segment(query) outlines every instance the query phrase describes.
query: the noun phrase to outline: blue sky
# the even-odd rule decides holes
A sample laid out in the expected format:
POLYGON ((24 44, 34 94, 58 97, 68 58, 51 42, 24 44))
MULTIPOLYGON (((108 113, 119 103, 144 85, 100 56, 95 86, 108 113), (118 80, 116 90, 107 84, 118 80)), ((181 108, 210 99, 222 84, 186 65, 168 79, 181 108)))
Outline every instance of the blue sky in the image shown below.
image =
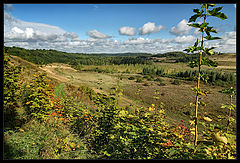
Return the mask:
MULTIPOLYGON (((145 51, 153 53, 163 52, 171 50, 182 50, 191 44, 193 44, 195 39, 200 36, 194 29, 187 26, 187 22, 193 13, 193 8, 200 8, 201 4, 6 4, 4 12, 4 38, 7 46, 21 46, 27 48, 53 48, 58 50, 76 52, 124 52, 128 51, 133 52, 143 52, 145 51), (36 38, 39 38, 39 42, 36 38)), ((217 4, 217 7, 222 6, 222 10, 229 18, 223 21, 216 18, 208 18, 210 25, 215 27, 218 32, 217 36, 222 36, 224 40, 217 42, 209 43, 209 45, 215 45, 219 46, 219 51, 225 51, 230 48, 229 52, 234 52, 236 48, 236 42, 234 46, 234 38, 236 41, 236 6, 233 4, 217 4), (229 44, 223 45, 224 41, 229 44), (231 40, 226 40, 230 37, 231 40)))

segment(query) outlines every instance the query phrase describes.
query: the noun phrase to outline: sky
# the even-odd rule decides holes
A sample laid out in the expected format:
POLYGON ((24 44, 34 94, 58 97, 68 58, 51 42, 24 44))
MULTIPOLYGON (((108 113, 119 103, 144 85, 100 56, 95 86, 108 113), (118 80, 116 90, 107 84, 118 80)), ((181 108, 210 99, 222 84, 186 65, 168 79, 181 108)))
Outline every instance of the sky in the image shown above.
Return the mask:
MULTIPOLYGON (((194 44, 197 38, 201 39, 201 33, 194 28, 187 25, 190 17, 194 14, 193 9, 202 7, 200 4, 4 4, 4 45, 22 47, 28 49, 53 49, 67 52, 86 53, 116 53, 133 52, 162 53, 173 51, 181 51, 194 44)), ((221 40, 207 41, 205 45, 209 47, 216 47, 215 51, 236 53, 236 4, 216 4, 216 7, 224 7, 221 11, 227 15, 228 19, 222 20, 218 18, 212 17, 207 18, 207 22, 219 33, 212 35, 223 38, 221 40)), ((203 19, 197 19, 197 22, 202 23, 203 19)))

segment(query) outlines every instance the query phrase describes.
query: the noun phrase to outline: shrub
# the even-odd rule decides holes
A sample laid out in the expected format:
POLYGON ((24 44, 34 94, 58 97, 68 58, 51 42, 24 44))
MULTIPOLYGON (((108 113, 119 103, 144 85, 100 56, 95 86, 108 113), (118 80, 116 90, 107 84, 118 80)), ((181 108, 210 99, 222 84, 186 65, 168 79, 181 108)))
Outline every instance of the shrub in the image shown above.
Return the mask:
POLYGON ((143 81, 143 79, 141 78, 139 78, 135 81, 138 83, 142 83, 143 81))
POLYGON ((15 66, 10 60, 10 56, 9 56, 6 54, 4 54, 4 100, 3 104, 4 124, 5 129, 8 128, 13 128, 16 126, 17 114, 17 108, 21 107, 20 106, 18 102, 20 98, 21 94, 20 90, 21 86, 20 82, 19 84, 20 74, 22 70, 23 69, 19 66, 15 66))
POLYGON ((176 85, 180 85, 181 84, 179 79, 176 79, 172 81, 172 84, 176 85))
POLYGON ((136 77, 132 76, 127 79, 131 80, 134 80, 135 78, 136 77))
POLYGON ((144 83, 143 86, 149 86, 151 84, 148 83, 144 83))
POLYGON ((44 73, 40 73, 38 74, 34 74, 34 79, 29 83, 31 84, 26 85, 25 90, 25 94, 26 98, 24 98, 23 103, 23 105, 26 109, 26 111, 29 116, 29 118, 36 117, 39 119, 43 119, 50 114, 50 112, 52 109, 54 105, 51 99, 54 95, 53 94, 53 86, 51 85, 49 85, 49 81, 46 79, 46 75, 44 73))
POLYGON ((163 80, 162 79, 158 77, 158 78, 155 79, 155 81, 162 82, 163 80))

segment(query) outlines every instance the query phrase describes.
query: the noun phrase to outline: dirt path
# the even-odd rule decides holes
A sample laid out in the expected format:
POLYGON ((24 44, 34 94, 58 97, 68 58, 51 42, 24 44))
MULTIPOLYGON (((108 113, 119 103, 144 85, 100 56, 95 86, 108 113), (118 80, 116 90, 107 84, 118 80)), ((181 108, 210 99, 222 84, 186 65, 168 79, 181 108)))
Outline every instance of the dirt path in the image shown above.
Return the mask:
POLYGON ((62 82, 68 82, 71 80, 66 76, 58 74, 58 71, 57 73, 56 68, 61 69, 64 71, 71 71, 75 72, 78 71, 69 66, 65 64, 60 64, 54 63, 56 64, 51 64, 44 66, 40 67, 38 67, 42 70, 46 72, 49 77, 56 79, 62 82))

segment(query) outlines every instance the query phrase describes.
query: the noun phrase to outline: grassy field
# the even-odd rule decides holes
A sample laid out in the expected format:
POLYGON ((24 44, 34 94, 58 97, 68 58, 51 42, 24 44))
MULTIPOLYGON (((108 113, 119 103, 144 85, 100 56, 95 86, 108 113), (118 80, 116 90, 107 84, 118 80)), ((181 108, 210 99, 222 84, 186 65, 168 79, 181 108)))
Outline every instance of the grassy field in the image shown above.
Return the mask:
MULTIPOLYGON (((121 106, 130 107, 134 105, 141 106, 148 106, 152 104, 159 106, 164 103, 169 122, 177 122, 181 120, 188 121, 189 119, 189 115, 193 115, 193 106, 190 106, 190 103, 194 103, 194 94, 191 88, 197 84, 193 81, 179 80, 179 85, 174 84, 174 79, 166 77, 160 77, 160 81, 154 81, 156 78, 151 79, 151 77, 145 78, 140 73, 141 65, 132 66, 134 65, 127 66, 121 65, 91 66, 83 66, 83 71, 78 71, 65 64, 58 64, 56 63, 40 67, 42 70, 46 71, 49 76, 58 80, 63 83, 70 83, 75 86, 86 85, 99 92, 109 95, 113 87, 117 85, 123 89, 123 95, 120 102, 121 106), (109 70, 109 73, 104 73, 94 72, 95 68, 105 70, 109 70), (129 80, 130 76, 134 78, 134 80, 129 80), (136 82, 140 78, 140 82, 136 82), (111 72, 112 69, 115 73, 111 72), (128 68, 128 74, 126 72, 128 68)), ((221 105, 228 103, 228 99, 226 95, 219 92, 225 87, 213 86, 209 84, 203 84, 202 88, 210 91, 208 97, 204 100, 208 106, 200 108, 202 115, 208 115, 217 121, 217 114, 227 114, 227 110, 221 109, 221 105)), ((234 59, 233 55, 228 54, 221 57, 216 57, 215 60, 220 61, 219 65, 224 67, 212 68, 215 70, 224 71, 222 72, 229 71, 231 66, 231 71, 235 71, 232 68, 234 59), (231 61, 228 65, 228 61, 231 61)), ((192 68, 187 67, 185 63, 158 63, 155 65, 160 66, 170 73, 172 72, 176 72, 192 68)), ((62 85, 57 88, 58 92, 63 89, 62 85)), ((234 99, 234 103, 236 103, 236 99, 234 99)))

